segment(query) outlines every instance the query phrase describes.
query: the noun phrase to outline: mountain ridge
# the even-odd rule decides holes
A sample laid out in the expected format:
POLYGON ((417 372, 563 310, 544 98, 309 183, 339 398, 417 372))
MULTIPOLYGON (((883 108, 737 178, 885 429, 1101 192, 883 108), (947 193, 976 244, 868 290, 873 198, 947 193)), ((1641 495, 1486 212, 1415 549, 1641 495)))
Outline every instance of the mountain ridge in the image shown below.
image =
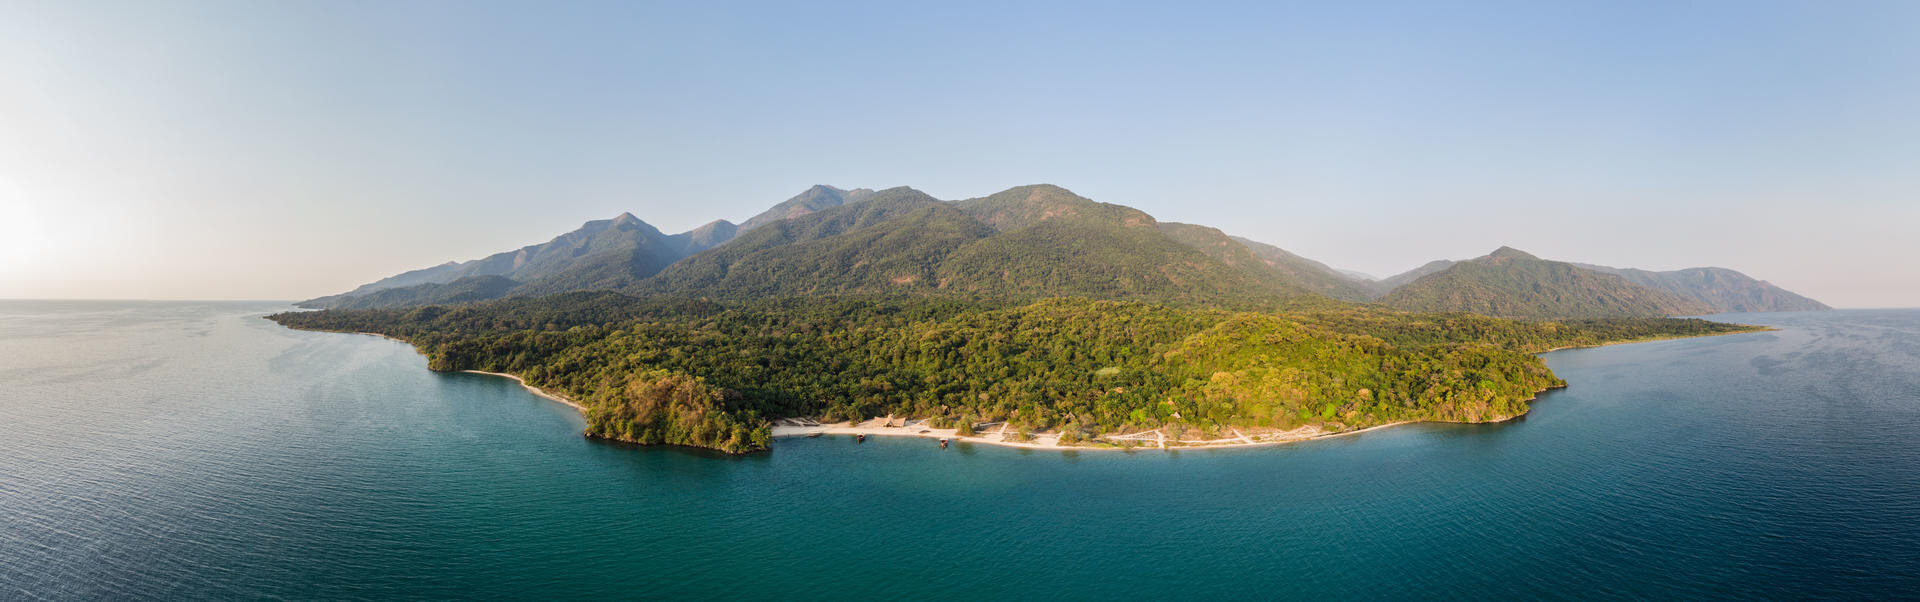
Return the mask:
POLYGON ((669 236, 630 212, 587 223, 550 241, 463 262, 449 262, 390 276, 343 293, 300 302, 309 308, 400 306, 598 290, 719 297, 868 292, 934 293, 1029 298, 1067 296, 1267 307, 1320 299, 1326 304, 1371 302, 1406 310, 1467 311, 1535 318, 1825 308, 1823 304, 1723 267, 1658 272, 1569 263, 1548 269, 1535 262, 1557 265, 1506 245, 1472 261, 1439 260, 1381 280, 1369 280, 1267 244, 1202 225, 1160 221, 1137 208, 1091 200, 1051 183, 1019 186, 981 197, 944 202, 910 187, 845 189, 817 184, 738 224, 721 219, 669 236), (1489 286, 1502 278, 1476 269, 1533 266, 1532 287, 1553 293, 1489 286), (1482 265, 1409 290, 1408 286, 1468 263, 1482 265))
POLYGON ((1569 263, 1545 260, 1504 245, 1488 255, 1456 263, 1396 288, 1380 299, 1380 304, 1410 312, 1468 312, 1491 316, 1526 319, 1652 317, 1712 313, 1706 304, 1634 283, 1621 276, 1583 269, 1569 263))
POLYGON ((1684 296, 1706 304, 1717 312, 1730 313, 1831 310, 1828 305, 1777 286, 1767 281, 1755 279, 1736 270, 1716 267, 1700 267, 1663 271, 1655 271, 1573 263, 1580 268, 1618 275, 1638 284, 1684 296))

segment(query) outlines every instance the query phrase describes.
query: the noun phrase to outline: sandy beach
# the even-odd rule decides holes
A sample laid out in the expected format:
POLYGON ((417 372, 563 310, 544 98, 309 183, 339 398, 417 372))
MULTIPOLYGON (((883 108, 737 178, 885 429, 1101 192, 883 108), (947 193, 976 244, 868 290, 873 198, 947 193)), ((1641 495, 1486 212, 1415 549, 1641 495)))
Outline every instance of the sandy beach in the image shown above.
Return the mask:
POLYGON ((512 374, 471 370, 462 370, 461 372, 496 376, 511 379, 535 395, 570 406, 584 414, 586 410, 584 406, 558 395, 528 384, 521 378, 512 374))
POLYGON ((1237 436, 1206 440, 1182 440, 1165 437, 1160 431, 1154 430, 1123 434, 1103 434, 1092 443, 1060 443, 1059 433, 1034 433, 1029 441, 1020 441, 1001 424, 987 428, 971 436, 957 436, 957 429, 940 429, 927 426, 925 420, 910 420, 899 426, 887 426, 887 419, 873 419, 856 425, 845 422, 828 424, 809 424, 804 420, 782 419, 775 422, 772 432, 774 438, 825 435, 856 435, 917 437, 969 443, 1033 449, 1070 450, 1103 450, 1120 451, 1150 449, 1208 449, 1268 446, 1350 435, 1411 423, 1398 422, 1359 429, 1330 432, 1311 426, 1289 430, 1246 433, 1238 429, 1229 429, 1237 436), (1132 447, 1122 446, 1121 441, 1135 442, 1132 447))

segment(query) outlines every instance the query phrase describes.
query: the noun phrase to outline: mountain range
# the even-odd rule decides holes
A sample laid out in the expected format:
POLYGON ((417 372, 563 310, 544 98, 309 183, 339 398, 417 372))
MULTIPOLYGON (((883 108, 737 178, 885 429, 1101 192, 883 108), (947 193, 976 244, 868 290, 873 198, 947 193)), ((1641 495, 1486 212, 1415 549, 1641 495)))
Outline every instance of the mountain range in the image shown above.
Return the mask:
POLYGON ((1503 246, 1488 255, 1456 263, 1418 277, 1395 288, 1379 299, 1380 303, 1398 309, 1417 312, 1448 312, 1461 311, 1497 317, 1545 319, 1561 318, 1650 317, 1714 313, 1713 306, 1672 293, 1636 284, 1618 275, 1584 269, 1567 263, 1544 260, 1515 249, 1503 246))
POLYGON ((1327 308, 1349 303, 1373 303, 1410 312, 1460 312, 1529 319, 1667 316, 1727 312, 1827 309, 1825 305, 1726 268, 1699 268, 1662 272, 1548 261, 1505 246, 1486 256, 1463 261, 1435 261, 1405 273, 1378 280, 1339 270, 1269 244, 1229 235, 1207 226, 1158 221, 1135 208, 1089 200, 1056 185, 1020 186, 981 198, 945 202, 906 186, 881 190, 815 186, 738 224, 720 220, 670 236, 629 213, 588 223, 547 242, 475 259, 400 273, 336 295, 300 302, 308 308, 372 308, 440 304, 596 290, 733 299, 840 293, 888 292, 1021 299, 1067 296, 1250 308, 1327 308))

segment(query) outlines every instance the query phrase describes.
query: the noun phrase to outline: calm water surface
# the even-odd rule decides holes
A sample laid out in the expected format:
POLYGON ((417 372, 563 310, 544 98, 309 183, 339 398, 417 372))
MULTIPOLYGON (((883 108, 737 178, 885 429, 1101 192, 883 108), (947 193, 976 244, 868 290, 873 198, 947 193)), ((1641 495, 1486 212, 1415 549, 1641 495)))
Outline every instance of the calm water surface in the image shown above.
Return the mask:
POLYGON ((688 598, 969 597, 1686 597, 1912 597, 1920 594, 1920 310, 1731 315, 1725 319, 1778 326, 1775 332, 1554 352, 1547 361, 1573 387, 1546 395, 1527 419, 1497 426, 1418 425, 1287 447, 1181 452, 1048 452, 961 445, 943 452, 927 439, 780 439, 774 452, 738 458, 586 441, 580 416, 495 377, 430 373, 410 347, 371 336, 291 332, 259 318, 275 303, 0 302, 0 599, 389 598, 599 596, 688 598))

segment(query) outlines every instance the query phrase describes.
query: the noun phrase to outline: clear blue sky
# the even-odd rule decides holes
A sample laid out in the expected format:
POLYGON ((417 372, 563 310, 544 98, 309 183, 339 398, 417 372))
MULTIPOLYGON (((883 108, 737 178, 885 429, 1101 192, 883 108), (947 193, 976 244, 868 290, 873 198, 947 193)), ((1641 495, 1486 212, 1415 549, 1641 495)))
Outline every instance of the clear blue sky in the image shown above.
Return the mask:
POLYGON ((1721 264, 1841 306, 1920 306, 1920 2, 1863 2, 1123 3, 815 3, 95 2, 0 2, 0 297, 299 298, 337 292, 394 272, 543 241, 584 221, 629 211, 672 233, 717 218, 740 220, 815 183, 871 187, 909 185, 950 200, 1043 181, 1146 210, 1163 220, 1209 224, 1339 266, 1387 276, 1433 259, 1477 256, 1505 243, 1549 258, 1658 269, 1721 264))

